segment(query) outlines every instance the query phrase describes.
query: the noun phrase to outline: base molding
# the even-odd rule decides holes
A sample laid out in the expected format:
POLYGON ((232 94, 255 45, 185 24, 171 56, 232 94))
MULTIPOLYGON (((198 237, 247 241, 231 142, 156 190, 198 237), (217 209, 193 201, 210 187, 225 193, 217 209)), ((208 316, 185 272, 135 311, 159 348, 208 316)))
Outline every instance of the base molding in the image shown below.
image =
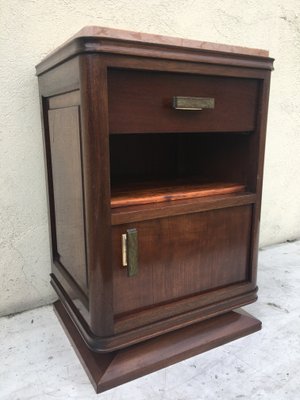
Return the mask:
POLYGON ((65 331, 97 393, 101 392, 183 360, 257 331, 261 329, 261 322, 242 310, 234 311, 170 332, 154 338, 111 353, 95 353, 88 348, 61 302, 57 301, 54 305, 55 311, 65 331))

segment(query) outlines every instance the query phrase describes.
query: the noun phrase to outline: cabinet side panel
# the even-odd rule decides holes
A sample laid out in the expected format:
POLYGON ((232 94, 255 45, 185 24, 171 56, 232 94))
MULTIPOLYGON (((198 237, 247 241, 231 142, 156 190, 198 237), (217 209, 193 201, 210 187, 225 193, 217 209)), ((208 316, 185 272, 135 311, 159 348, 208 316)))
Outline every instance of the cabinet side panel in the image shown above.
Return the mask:
POLYGON ((86 217, 86 234, 89 280, 89 294, 91 321, 91 331, 98 336, 110 336, 113 332, 112 289, 112 279, 111 256, 112 251, 111 236, 110 189, 109 150, 107 95, 107 83, 106 66, 100 56, 94 54, 80 55, 80 100, 82 135, 83 174, 86 217))
POLYGON ((76 282, 86 293, 87 289, 87 278, 84 225, 83 199, 82 182, 79 108, 78 105, 71 107, 49 110, 48 114, 49 118, 49 128, 52 170, 54 205, 54 217, 52 220, 56 227, 52 227, 55 233, 55 242, 53 250, 53 258, 63 266, 76 282))

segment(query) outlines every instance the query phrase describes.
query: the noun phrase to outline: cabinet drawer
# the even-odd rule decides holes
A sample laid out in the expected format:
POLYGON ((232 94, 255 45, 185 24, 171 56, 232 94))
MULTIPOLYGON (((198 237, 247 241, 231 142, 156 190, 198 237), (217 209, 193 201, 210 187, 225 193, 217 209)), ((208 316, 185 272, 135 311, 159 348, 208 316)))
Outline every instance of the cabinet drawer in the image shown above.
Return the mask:
POLYGON ((166 218, 113 227, 113 269, 114 281, 113 286, 115 314, 120 314, 167 302, 239 282, 248 281, 248 270, 252 206, 248 205, 199 213, 166 218), (136 276, 128 276, 127 268, 122 266, 122 249, 121 240, 122 236, 127 230, 133 228, 137 229, 138 257, 138 270, 136 276))
POLYGON ((109 124, 110 133, 195 132, 224 132, 251 131, 255 126, 255 120, 258 85, 258 81, 254 79, 209 76, 173 73, 130 70, 109 69, 108 76, 109 124), (173 96, 196 97, 214 99, 214 108, 199 110, 178 110, 173 107, 173 96))

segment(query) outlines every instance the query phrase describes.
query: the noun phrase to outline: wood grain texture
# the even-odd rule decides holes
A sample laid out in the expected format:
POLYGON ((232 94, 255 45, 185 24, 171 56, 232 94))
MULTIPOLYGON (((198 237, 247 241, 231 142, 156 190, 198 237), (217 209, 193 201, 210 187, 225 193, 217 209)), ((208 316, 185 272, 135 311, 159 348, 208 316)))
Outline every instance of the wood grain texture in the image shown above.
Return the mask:
MULTIPOLYGON (((36 67, 42 101, 52 239, 53 261, 51 282, 78 331, 88 347, 95 353, 102 353, 101 366, 97 366, 97 355, 87 356, 95 384, 101 390, 148 371, 172 358, 160 343, 159 337, 172 332, 173 348, 183 349, 182 339, 174 334, 187 326, 193 338, 192 326, 254 301, 257 297, 256 274, 266 120, 272 60, 264 53, 172 39, 94 28, 84 31, 57 50, 36 67), (131 277, 121 265, 121 234, 132 228, 138 229, 138 274, 131 277), (173 110, 172 96, 214 97, 215 109, 196 112, 173 110), (78 213, 73 217, 74 206, 77 211, 81 204, 81 218, 85 224, 84 233, 76 247, 76 228, 65 232, 60 222, 64 219, 76 221, 78 213), (141 350, 141 360, 134 355, 130 362, 131 346, 146 345, 155 339, 162 356, 157 362, 147 350, 141 350), (79 141, 63 142, 57 133, 72 130, 81 138, 81 153, 76 153, 79 141), (85 244, 88 286, 83 287, 83 277, 77 267, 85 244), (200 197, 206 192, 189 186, 193 183, 214 185, 214 195, 200 197), (173 182, 167 191, 159 182, 173 182), (78 197, 77 186, 82 179, 81 197, 78 197), (72 185, 64 185, 66 171, 72 185), (73 252, 64 250, 64 241, 68 247, 75 247, 73 252), (134 362, 140 363, 140 371, 131 366, 134 362), (238 190, 233 193, 224 193, 224 188, 238 190), (174 182, 180 182, 182 186, 174 191, 174 182), (123 348, 124 359, 115 356, 123 348), (148 187, 148 182, 156 182, 155 188, 148 187), (133 182, 142 182, 138 188, 133 182)), ((189 352, 182 350, 182 358, 189 352)))
POLYGON ((173 201, 153 204, 136 205, 134 206, 112 208, 111 219, 113 225, 118 225, 161 218, 170 216, 174 216, 186 214, 191 214, 205 211, 214 210, 243 205, 252 204, 256 203, 256 195, 253 193, 245 192, 236 193, 227 195, 218 195, 206 197, 173 201))
POLYGON ((175 182, 160 182, 155 181, 150 183, 140 182, 140 183, 121 185, 112 189, 111 200, 111 206, 112 208, 129 206, 143 204, 149 204, 180 200, 185 199, 199 198, 204 197, 237 193, 245 191, 245 186, 237 183, 207 183, 207 184, 175 182))
POLYGON ((75 36, 51 53, 40 63, 36 66, 37 74, 40 75, 62 62, 76 55, 87 53, 116 54, 122 54, 128 56, 147 57, 161 59, 171 59, 185 61, 200 62, 204 62, 212 64, 234 65, 255 68, 272 69, 273 59, 269 58, 267 53, 263 50, 253 49, 248 49, 240 47, 223 45, 197 41, 137 33, 99 28, 92 27, 92 31, 90 35, 80 34, 75 36))
POLYGON ((269 52, 266 50, 230 45, 226 45, 218 43, 207 42, 182 38, 153 34, 117 29, 95 26, 85 26, 69 40, 79 37, 92 37, 114 39, 118 39, 126 41, 147 43, 152 44, 156 44, 169 45, 181 47, 187 47, 197 49, 210 50, 224 52, 252 55, 257 56, 268 57, 269 52))
POLYGON ((57 109, 75 106, 80 106, 80 92, 79 90, 75 90, 70 92, 69 92, 59 95, 54 96, 49 98, 48 102, 50 111, 52 109, 57 109))
POLYGON ((79 89, 80 85, 80 74, 79 57, 75 57, 62 64, 55 67, 50 70, 45 74, 39 75, 38 79, 40 92, 43 97, 48 97, 66 93, 74 91, 79 89))
POLYGON ((257 299, 257 286, 255 289, 252 284, 248 282, 241 282, 201 293, 196 295, 178 299, 171 302, 158 304, 158 305, 137 311, 116 316, 115 321, 115 334, 121 335, 126 335, 132 329, 139 331, 140 336, 161 332, 165 332, 178 329, 191 324, 205 320, 212 317, 252 303, 257 299), (159 322, 158 315, 160 316, 159 322))
POLYGON ((175 180, 203 182, 230 182, 249 183, 249 190, 255 192, 252 176, 256 173, 254 161, 255 151, 253 143, 257 140, 254 133, 187 133, 153 134, 128 134, 110 135, 110 176, 112 189, 121 184, 136 182, 141 182, 167 180, 175 180))
POLYGON ((152 372, 168 366, 185 359, 204 352, 221 345, 255 332, 261 329, 261 322, 250 315, 237 312, 231 312, 158 337, 117 352, 102 354, 95 353, 88 349, 68 315, 60 302, 56 302, 54 306, 56 313, 96 392, 99 393, 152 372))
POLYGON ((255 140, 253 140, 251 152, 256 155, 252 159, 251 172, 252 170, 252 184, 254 189, 258 195, 258 199, 253 211, 253 220, 251 238, 251 263, 252 267, 250 271, 250 277, 251 282, 256 282, 257 276, 257 269, 259 245, 259 237, 260 221, 261 209, 264 163, 265 153, 266 133, 268 110, 270 86, 270 74, 260 85, 259 108, 260 111, 258 115, 257 127, 255 133, 255 140))
POLYGON ((107 68, 116 69, 122 69, 126 70, 131 69, 144 71, 170 72, 188 74, 197 74, 199 75, 242 78, 265 79, 271 72, 267 69, 236 64, 232 58, 229 66, 221 62, 211 62, 206 56, 205 60, 199 60, 196 62, 188 58, 178 60, 169 58, 141 57, 135 55, 129 56, 122 54, 106 54, 102 56, 107 68))
MULTIPOLYGON (((53 228, 55 219, 53 211, 54 209, 54 199, 51 154, 51 149, 48 114, 49 108, 49 98, 45 97, 47 90, 51 89, 53 83, 57 89, 59 87, 61 82, 59 82, 62 77, 58 72, 55 79, 49 82, 47 78, 43 80, 42 84, 39 77, 39 87, 41 110, 42 128, 43 134, 44 156, 46 181, 47 201, 48 205, 49 237, 52 271, 58 278, 65 288, 68 297, 72 298, 83 318, 89 325, 90 321, 90 313, 88 307, 88 295, 79 285, 75 280, 73 276, 69 274, 65 268, 61 266, 58 260, 54 259, 56 244, 55 230, 53 228)), ((79 82, 78 75, 78 70, 75 66, 71 71, 71 80, 79 82)), ((72 105, 80 106, 80 102, 73 102, 72 105)), ((55 100, 55 97, 50 98, 55 100)), ((63 70, 65 70, 65 64, 63 70)))
POLYGON ((254 287, 252 283, 244 282, 209 292, 204 295, 196 296, 176 301, 146 310, 128 315, 119 316, 115 319, 114 334, 110 336, 100 336, 94 335, 90 329, 90 325, 83 317, 79 309, 73 300, 69 296, 55 276, 51 273, 51 283, 72 320, 77 327, 87 346, 93 351, 99 353, 105 353, 115 351, 150 339, 161 335, 222 314, 254 302, 257 298, 257 287, 254 287), (157 316, 158 312, 162 319, 157 322, 157 316), (145 317, 145 324, 142 323, 145 317))
POLYGON ((80 132, 79 109, 78 105, 71 107, 49 110, 49 124, 50 144, 54 201, 52 228, 55 233, 55 243, 54 256, 73 278, 85 293, 87 292, 88 279, 87 270, 85 244, 85 225, 83 203, 83 193, 81 163, 81 145, 80 132))
POLYGON ((109 141, 108 133, 107 84, 106 69, 103 65, 102 59, 94 55, 80 57, 80 83, 81 105, 81 118, 83 137, 82 143, 83 153, 82 167, 85 184, 86 235, 90 282, 89 287, 89 302, 91 317, 91 329, 95 335, 106 336, 113 333, 112 273, 111 268, 111 255, 112 251, 111 234, 110 199, 109 141))
POLYGON ((192 132, 218 132, 251 131, 255 125, 255 115, 257 96, 257 81, 249 79, 210 77, 201 75, 181 74, 161 72, 146 72, 142 71, 109 69, 108 74, 109 119, 110 133, 192 132), (186 96, 207 97, 215 99, 215 108, 198 111, 189 111, 175 110, 172 105, 173 96, 186 96))
POLYGON ((226 209, 210 211, 203 213, 166 218, 121 226, 113 227, 113 245, 114 249, 113 260, 114 286, 114 310, 115 314, 125 313, 192 295, 209 290, 247 280, 249 263, 249 244, 252 209, 251 205, 226 209), (121 249, 121 235, 129 228, 136 228, 138 233, 139 271, 135 277, 128 278, 126 268, 122 268, 121 249))

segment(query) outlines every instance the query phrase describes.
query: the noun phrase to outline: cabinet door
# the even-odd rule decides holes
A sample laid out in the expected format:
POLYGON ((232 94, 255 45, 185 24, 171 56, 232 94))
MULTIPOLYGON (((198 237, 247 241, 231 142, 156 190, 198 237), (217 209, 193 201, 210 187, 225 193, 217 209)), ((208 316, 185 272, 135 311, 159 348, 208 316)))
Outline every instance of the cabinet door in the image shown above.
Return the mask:
POLYGON ((114 310, 117 315, 179 299, 247 280, 248 276, 250 236, 252 206, 248 205, 192 214, 170 217, 124 225, 114 226, 113 231, 113 240, 114 252, 113 259, 114 281, 114 310), (122 266, 122 236, 127 230, 133 228, 137 229, 138 241, 138 270, 135 276, 128 276, 127 268, 122 266))

